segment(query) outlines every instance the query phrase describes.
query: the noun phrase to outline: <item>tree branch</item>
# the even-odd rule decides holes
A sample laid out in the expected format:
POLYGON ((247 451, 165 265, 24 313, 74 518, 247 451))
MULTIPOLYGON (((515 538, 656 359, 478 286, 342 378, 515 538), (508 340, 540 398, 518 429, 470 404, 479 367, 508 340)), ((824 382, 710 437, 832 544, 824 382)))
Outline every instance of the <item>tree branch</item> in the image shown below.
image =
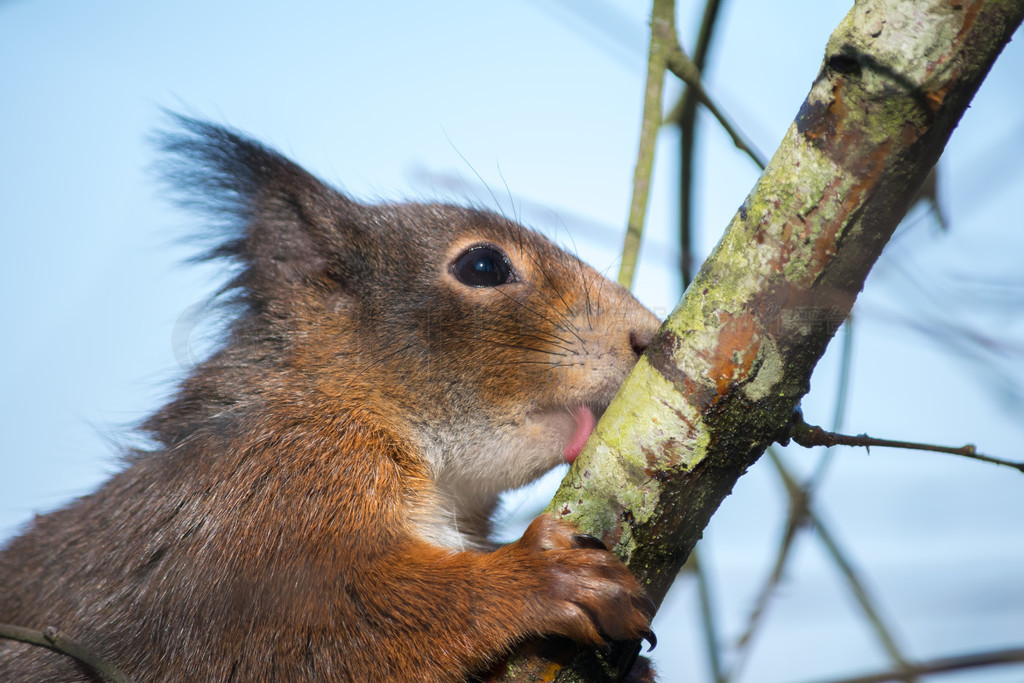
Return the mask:
POLYGON ((799 445, 808 448, 819 446, 832 447, 838 445, 869 448, 873 446, 925 451, 955 455, 1011 468, 1024 474, 1024 464, 978 453, 975 445, 969 444, 959 447, 953 447, 871 437, 865 434, 859 435, 846 435, 828 431, 818 426, 806 423, 799 410, 794 413, 788 436, 799 445))
POLYGON ((42 647, 70 657, 85 665, 112 683, 131 683, 132 680, 115 666, 78 642, 64 635, 56 628, 51 626, 41 631, 26 628, 13 625, 0 623, 0 637, 42 647))
MULTIPOLYGON (((692 252, 693 242, 691 226, 692 222, 693 190, 693 162, 695 146, 697 99, 694 88, 687 87, 667 120, 676 124, 680 130, 679 167, 679 231, 680 261, 679 268, 682 278, 683 290, 692 280, 695 265, 692 252)), ((706 0, 703 16, 695 44, 693 62, 699 74, 704 69, 714 33, 721 4, 720 0, 706 0)))
MULTIPOLYGON (((696 65, 689 57, 678 42, 678 37, 674 35, 673 43, 670 47, 667 56, 667 66, 669 70, 695 92, 696 96, 718 122, 737 148, 745 153, 762 171, 766 165, 764 158, 720 109, 707 93, 700 78, 700 71, 696 65)), ((676 112, 672 112, 665 120, 675 120, 677 116, 676 112)))
POLYGON ((651 21, 651 37, 639 149, 634 174, 632 198, 626 233, 624 238, 618 282, 626 288, 632 288, 645 219, 652 173, 657 135, 662 122, 662 93, 668 53, 676 43, 675 14, 675 0, 654 0, 651 21))
MULTIPOLYGON (((830 38, 822 68, 783 142, 714 251, 612 403, 549 506, 550 512, 573 521, 585 532, 603 539, 632 568, 655 602, 660 602, 709 520, 738 479, 785 430, 832 335, 848 313, 868 273, 999 52, 1024 17, 1024 0, 861 0, 830 38)), ((513 660, 507 680, 549 680, 555 671, 561 681, 615 680, 624 676, 640 645, 626 642, 604 653, 582 648, 563 669, 564 657, 513 660)))
POLYGON ((910 683, 916 679, 906 658, 897 644, 891 628, 886 624, 875 602, 862 582, 852 564, 820 517, 810 504, 808 491, 800 486, 773 449, 769 447, 768 454, 791 498, 799 500, 800 510, 794 513, 803 520, 811 523, 827 552, 828 556, 839 570, 869 624, 885 650, 900 672, 899 680, 910 683))
MULTIPOLYGON (((1011 649, 941 658, 909 666, 909 673, 919 676, 985 667, 1024 662, 1024 648, 1011 649)), ((882 673, 831 680, 826 683, 883 683, 902 680, 906 673, 902 671, 889 671, 882 673)))

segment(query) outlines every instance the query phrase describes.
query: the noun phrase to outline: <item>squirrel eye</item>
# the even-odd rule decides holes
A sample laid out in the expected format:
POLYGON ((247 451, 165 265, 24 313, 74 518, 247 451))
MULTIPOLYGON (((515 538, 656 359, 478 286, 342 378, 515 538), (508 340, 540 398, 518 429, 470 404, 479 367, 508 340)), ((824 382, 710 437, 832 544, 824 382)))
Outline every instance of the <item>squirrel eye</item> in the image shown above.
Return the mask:
POLYGON ((452 273, 462 284, 472 287, 493 287, 508 283, 517 281, 507 255, 498 248, 488 245, 480 245, 472 247, 464 252, 453 261, 450 267, 452 273))

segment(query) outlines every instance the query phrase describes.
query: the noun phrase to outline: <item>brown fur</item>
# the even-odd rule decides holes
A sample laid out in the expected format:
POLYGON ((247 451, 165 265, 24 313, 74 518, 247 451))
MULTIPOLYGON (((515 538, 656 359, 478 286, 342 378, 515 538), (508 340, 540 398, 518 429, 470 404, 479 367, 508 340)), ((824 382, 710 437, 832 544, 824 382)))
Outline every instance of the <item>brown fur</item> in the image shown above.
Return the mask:
MULTIPOLYGON (((169 171, 181 189, 199 193, 222 227, 211 256, 229 259, 237 271, 225 294, 237 311, 224 346, 183 382, 174 400, 143 425, 158 447, 131 455, 129 465, 96 492, 35 521, 0 554, 0 621, 39 629, 52 624, 139 680, 460 680, 491 663, 523 638, 554 633, 587 643, 642 637, 649 628, 651 606, 625 566, 557 520, 541 516, 517 542, 494 549, 488 541, 489 520, 500 492, 527 483, 559 462, 574 425, 569 410, 582 404, 601 411, 646 344, 658 322, 626 292, 535 233, 492 213, 437 204, 360 204, 334 191, 276 153, 221 128, 183 118, 184 132, 164 138, 176 160, 169 171), (468 247, 484 242, 506 252, 518 280, 493 287, 467 287, 449 266, 468 247)), ((4 680, 92 680, 84 665, 40 648, 0 640, 0 677, 4 680)))

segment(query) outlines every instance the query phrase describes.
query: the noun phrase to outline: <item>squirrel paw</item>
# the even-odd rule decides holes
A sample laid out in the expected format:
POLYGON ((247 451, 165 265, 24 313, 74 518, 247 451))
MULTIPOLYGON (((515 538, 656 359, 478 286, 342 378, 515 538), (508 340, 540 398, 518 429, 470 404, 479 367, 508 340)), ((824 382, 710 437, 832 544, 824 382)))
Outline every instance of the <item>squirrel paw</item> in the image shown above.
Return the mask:
POLYGON ((657 641, 649 627, 656 608, 647 597, 631 572, 598 538, 582 534, 573 524, 542 514, 532 522, 521 539, 514 544, 532 554, 536 553, 545 562, 548 579, 548 591, 545 609, 550 632, 587 644, 602 646, 609 640, 647 639, 652 649, 657 641))

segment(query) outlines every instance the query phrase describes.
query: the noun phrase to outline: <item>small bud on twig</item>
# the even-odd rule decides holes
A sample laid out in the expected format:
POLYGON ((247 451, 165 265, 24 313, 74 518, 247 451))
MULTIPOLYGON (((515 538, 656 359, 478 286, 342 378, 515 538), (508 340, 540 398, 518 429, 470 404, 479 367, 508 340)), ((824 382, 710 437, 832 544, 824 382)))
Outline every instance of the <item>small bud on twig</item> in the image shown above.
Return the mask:
POLYGON ((1024 464, 993 457, 978 453, 975 444, 969 444, 959 447, 954 447, 876 438, 863 434, 857 436, 840 434, 827 431, 818 426, 810 425, 804 421, 801 410, 795 410, 787 432, 779 439, 779 443, 786 445, 790 439, 806 448, 817 446, 831 447, 839 445, 869 448, 873 446, 937 452, 956 455, 1012 468, 1024 474, 1024 464))

